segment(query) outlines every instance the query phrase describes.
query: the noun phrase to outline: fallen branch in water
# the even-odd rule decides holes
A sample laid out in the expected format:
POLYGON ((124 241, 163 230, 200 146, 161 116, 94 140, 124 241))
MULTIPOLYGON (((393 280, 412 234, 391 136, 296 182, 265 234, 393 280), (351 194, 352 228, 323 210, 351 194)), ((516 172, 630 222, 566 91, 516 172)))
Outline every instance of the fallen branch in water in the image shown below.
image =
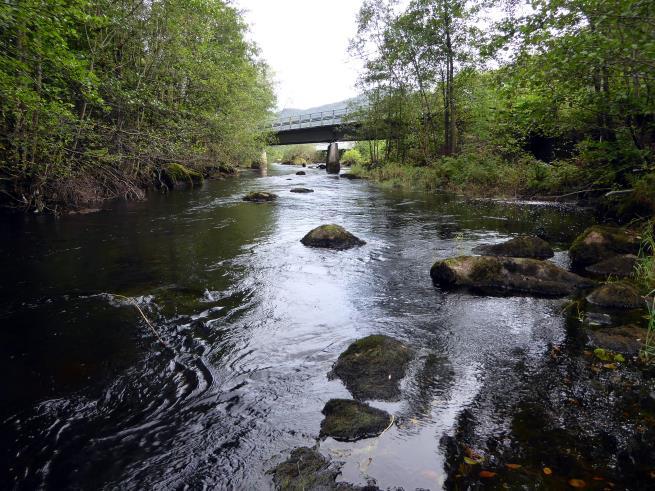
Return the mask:
POLYGON ((131 298, 123 295, 117 294, 113 294, 113 296, 125 299, 133 305, 138 311, 148 326, 157 338, 166 348, 170 348, 160 335, 156 328, 150 321, 136 302, 131 298))

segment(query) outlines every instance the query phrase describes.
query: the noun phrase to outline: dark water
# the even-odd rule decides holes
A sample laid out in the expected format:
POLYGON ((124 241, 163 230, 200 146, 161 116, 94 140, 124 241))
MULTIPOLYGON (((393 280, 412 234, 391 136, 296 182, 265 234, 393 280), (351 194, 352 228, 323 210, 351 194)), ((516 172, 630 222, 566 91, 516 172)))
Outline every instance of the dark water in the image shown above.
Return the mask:
POLYGON ((286 457, 293 447, 315 444, 326 400, 350 395, 339 381, 325 377, 339 354, 357 337, 375 333, 389 334, 408 343, 420 353, 403 385, 403 399, 397 403, 374 403, 394 413, 397 423, 380 437, 349 444, 323 440, 320 451, 344 463, 342 479, 360 484, 374 478, 380 487, 442 488, 452 454, 443 438, 465 430, 461 418, 477 416, 481 434, 499 436, 519 431, 512 419, 533 392, 529 375, 548 368, 550 348, 567 341, 568 330, 563 300, 522 297, 495 298, 443 292, 432 286, 428 272, 433 260, 470 252, 476 245, 527 232, 539 232, 561 247, 554 260, 566 266, 565 245, 593 220, 587 211, 530 203, 516 204, 465 200, 460 197, 386 190, 362 181, 347 181, 310 169, 305 177, 292 175, 295 169, 276 167, 265 178, 252 175, 207 183, 200 189, 151 196, 146 202, 113 204, 101 213, 62 217, 22 217, 2 220, 0 295, 0 438, 0 488, 190 488, 269 489, 272 481, 266 471, 286 457), (298 241, 309 229, 326 222, 340 223, 369 243, 364 247, 342 252, 304 248, 298 241), (253 204, 240 201, 245 191, 265 189, 281 195, 276 204, 253 204), (171 349, 163 348, 135 307, 121 295, 136 301, 171 349), (298 184, 316 189, 312 194, 288 193, 298 184))

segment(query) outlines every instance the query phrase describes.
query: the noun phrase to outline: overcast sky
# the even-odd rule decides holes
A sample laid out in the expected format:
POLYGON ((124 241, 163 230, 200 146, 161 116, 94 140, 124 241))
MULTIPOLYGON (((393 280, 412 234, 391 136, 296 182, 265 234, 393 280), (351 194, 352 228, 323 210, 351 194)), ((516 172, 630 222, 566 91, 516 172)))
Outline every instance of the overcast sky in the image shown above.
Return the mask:
POLYGON ((250 35, 260 48, 262 55, 274 72, 276 93, 278 98, 278 109, 287 108, 303 109, 339 101, 357 95, 355 84, 360 67, 358 60, 350 58, 347 51, 349 39, 354 36, 356 29, 356 16, 362 0, 233 0, 243 12, 250 27, 250 35))

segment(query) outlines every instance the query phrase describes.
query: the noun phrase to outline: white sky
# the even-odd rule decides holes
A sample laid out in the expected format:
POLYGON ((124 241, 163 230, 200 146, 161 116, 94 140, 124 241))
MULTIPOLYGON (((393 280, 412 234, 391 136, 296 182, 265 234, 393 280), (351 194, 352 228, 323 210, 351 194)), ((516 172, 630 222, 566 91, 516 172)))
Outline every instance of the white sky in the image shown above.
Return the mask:
POLYGON ((356 16, 362 0, 234 0, 234 4, 243 11, 250 28, 250 35, 259 47, 262 55, 273 71, 278 102, 278 109, 287 108, 303 109, 339 101, 357 95, 355 84, 361 65, 358 60, 349 56, 347 50, 349 40, 356 33, 356 16))

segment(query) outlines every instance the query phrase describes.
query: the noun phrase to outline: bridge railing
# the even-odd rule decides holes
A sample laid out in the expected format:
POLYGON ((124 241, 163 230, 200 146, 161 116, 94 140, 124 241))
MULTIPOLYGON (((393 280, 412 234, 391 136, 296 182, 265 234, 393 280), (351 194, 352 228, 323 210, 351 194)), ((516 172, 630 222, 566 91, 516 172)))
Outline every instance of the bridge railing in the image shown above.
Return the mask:
POLYGON ((293 130, 297 129, 324 126, 330 126, 339 125, 347 119, 346 116, 352 112, 347 108, 333 110, 308 113, 281 118, 272 123, 271 129, 277 132, 293 130))

